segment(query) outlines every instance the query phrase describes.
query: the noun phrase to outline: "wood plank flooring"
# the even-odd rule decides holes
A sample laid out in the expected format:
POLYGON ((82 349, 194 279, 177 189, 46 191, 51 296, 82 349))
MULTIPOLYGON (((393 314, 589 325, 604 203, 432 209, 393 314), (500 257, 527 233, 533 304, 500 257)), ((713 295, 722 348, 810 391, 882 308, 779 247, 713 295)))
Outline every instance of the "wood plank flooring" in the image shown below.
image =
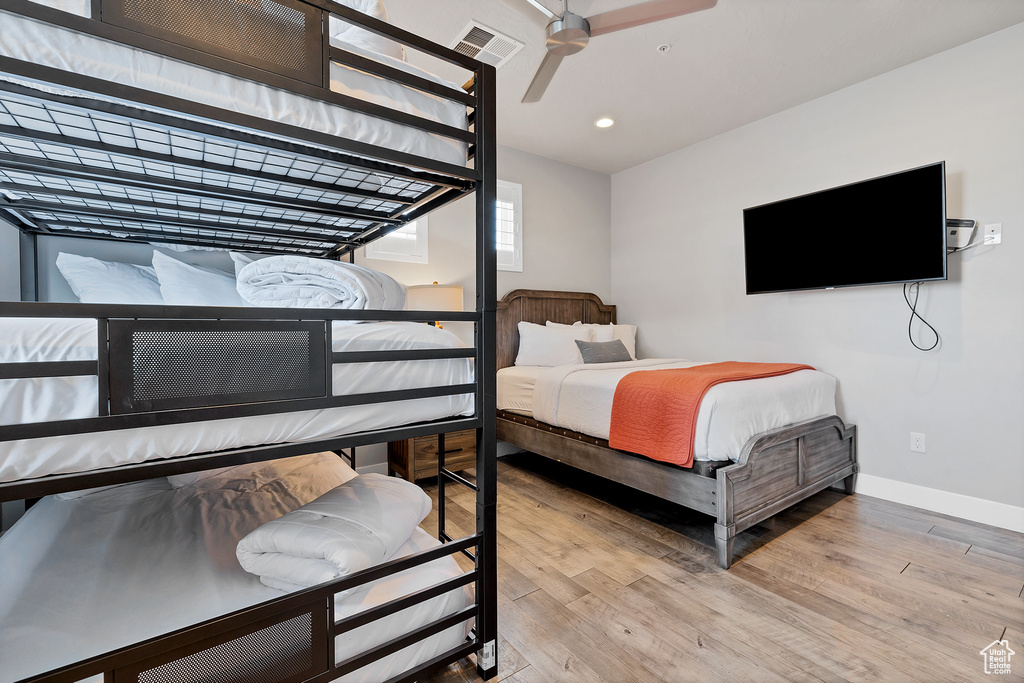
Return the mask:
MULTIPOLYGON (((716 567, 711 518, 526 453, 499 461, 498 513, 499 549, 499 680, 509 683, 707 681, 986 681, 980 649, 1004 637, 1019 654, 1006 681, 1024 681, 1024 535, 863 496, 825 491, 737 538, 737 560, 728 572, 716 567)), ((474 523, 475 494, 455 485, 448 487, 447 527, 453 537, 470 532, 474 523)), ((428 679, 432 683, 479 682, 473 663, 454 665, 428 679)), ((436 515, 429 516, 422 526, 436 534, 436 515)), ((437 487, 424 487, 436 499, 437 487)))

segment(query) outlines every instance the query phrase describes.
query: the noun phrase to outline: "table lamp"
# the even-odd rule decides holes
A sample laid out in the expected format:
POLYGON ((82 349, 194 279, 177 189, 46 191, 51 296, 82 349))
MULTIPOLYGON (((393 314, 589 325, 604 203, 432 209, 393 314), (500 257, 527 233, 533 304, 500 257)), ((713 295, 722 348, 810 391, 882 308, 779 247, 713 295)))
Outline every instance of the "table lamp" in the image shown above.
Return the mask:
MULTIPOLYGON (((406 309, 411 310, 436 311, 463 311, 463 287, 459 285, 440 285, 435 282, 428 285, 415 285, 407 288, 406 309)), ((439 320, 429 324, 442 328, 439 320)))

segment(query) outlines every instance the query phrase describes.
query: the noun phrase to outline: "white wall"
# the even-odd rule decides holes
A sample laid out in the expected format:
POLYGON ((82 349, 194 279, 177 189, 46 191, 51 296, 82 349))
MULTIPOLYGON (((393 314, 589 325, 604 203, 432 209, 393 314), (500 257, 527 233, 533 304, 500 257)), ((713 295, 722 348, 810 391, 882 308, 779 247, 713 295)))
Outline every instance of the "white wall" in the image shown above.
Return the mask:
MULTIPOLYGON (((1024 503, 1024 135, 1024 23, 612 176, 612 293, 622 321, 640 324, 639 347, 645 355, 680 355, 691 358, 806 362, 839 378, 839 414, 858 426, 859 456, 864 474, 1020 507, 1024 503), (908 310, 898 285, 752 296, 744 295, 742 208, 938 161, 947 161, 948 215, 1004 224, 1003 244, 949 257, 949 281, 924 285, 921 312, 942 334, 941 346, 928 354, 913 349, 907 338, 908 310), (927 454, 909 452, 909 432, 927 433, 927 454)), ((866 216, 863 250, 885 249, 885 223, 866 216)))
POLYGON ((20 279, 20 244, 19 231, 13 225, 0 219, 0 301, 19 301, 21 296, 20 279))

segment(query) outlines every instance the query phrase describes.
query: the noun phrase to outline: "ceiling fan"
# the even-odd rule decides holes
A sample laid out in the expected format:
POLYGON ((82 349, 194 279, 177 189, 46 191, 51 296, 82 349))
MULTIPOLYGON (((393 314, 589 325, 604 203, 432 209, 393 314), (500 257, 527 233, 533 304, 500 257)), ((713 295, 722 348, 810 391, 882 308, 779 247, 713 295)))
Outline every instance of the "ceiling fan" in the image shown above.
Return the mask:
POLYGON ((564 57, 578 53, 586 47, 591 37, 711 8, 716 5, 717 0, 653 0, 584 18, 568 10, 568 0, 562 0, 562 14, 555 14, 538 0, 526 0, 531 5, 546 15, 550 21, 547 26, 546 54, 523 98, 522 103, 534 103, 540 100, 564 57))

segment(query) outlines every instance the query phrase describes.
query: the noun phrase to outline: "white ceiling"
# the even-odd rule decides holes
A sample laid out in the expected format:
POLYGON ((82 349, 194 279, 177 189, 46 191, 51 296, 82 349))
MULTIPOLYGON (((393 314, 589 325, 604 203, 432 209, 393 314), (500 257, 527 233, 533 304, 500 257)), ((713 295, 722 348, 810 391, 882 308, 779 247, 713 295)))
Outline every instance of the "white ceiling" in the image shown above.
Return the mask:
MULTIPOLYGON (((498 143, 570 164, 611 174, 1007 27, 1024 21, 1024 0, 719 0, 716 8, 594 38, 583 52, 565 59, 539 104, 519 103, 543 57, 546 18, 524 0, 385 0, 392 23, 448 46, 472 18, 527 45, 498 71, 498 143), (598 130, 592 123, 601 116, 611 116, 618 122, 612 129, 598 130), (663 55, 655 49, 666 42, 672 48, 663 55)), ((636 4, 636 0, 569 0, 570 10, 585 16, 636 4)), ((426 63, 413 52, 409 60, 457 81, 464 75, 444 63, 426 63)), ((540 0, 555 11, 560 10, 560 0, 540 0)))

